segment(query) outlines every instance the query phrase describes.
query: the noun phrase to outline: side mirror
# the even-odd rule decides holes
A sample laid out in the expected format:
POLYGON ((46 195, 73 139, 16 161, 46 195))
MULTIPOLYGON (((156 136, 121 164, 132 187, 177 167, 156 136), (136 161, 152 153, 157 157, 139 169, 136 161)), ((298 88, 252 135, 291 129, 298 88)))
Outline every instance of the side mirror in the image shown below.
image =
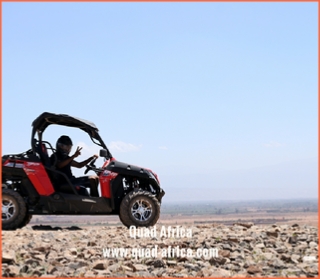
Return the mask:
POLYGON ((104 157, 107 158, 108 156, 108 151, 104 149, 101 149, 100 151, 100 155, 99 153, 100 157, 104 157))

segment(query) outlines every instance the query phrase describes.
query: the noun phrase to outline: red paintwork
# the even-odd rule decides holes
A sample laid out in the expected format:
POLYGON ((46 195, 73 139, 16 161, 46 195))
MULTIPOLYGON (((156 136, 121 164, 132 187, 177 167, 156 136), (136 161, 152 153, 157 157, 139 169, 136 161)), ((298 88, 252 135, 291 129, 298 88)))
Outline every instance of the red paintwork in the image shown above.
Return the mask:
POLYGON ((51 182, 45 169, 41 163, 31 162, 24 162, 24 168, 23 168, 27 175, 39 194, 39 195, 48 196, 55 192, 54 188, 51 182))
POLYGON ((102 167, 103 168, 104 168, 111 162, 116 160, 113 156, 112 158, 105 161, 102 167))
POLYGON ((104 170, 100 175, 99 179, 100 183, 101 191, 101 196, 107 198, 111 198, 111 180, 115 179, 115 177, 119 174, 106 170, 104 170))
MULTIPOLYGON (((111 180, 113 180, 117 175, 117 173, 115 173, 105 170, 100 174, 99 179, 101 190, 101 196, 107 198, 111 198, 111 180)), ((112 157, 112 158, 105 161, 102 167, 103 168, 105 168, 111 161, 115 161, 116 159, 112 157)))
POLYGON ((28 162, 20 160, 12 160, 8 159, 8 160, 4 162, 3 166, 19 168, 23 169, 35 188, 37 192, 41 195, 48 196, 55 192, 54 188, 48 176, 46 171, 41 162, 28 162))

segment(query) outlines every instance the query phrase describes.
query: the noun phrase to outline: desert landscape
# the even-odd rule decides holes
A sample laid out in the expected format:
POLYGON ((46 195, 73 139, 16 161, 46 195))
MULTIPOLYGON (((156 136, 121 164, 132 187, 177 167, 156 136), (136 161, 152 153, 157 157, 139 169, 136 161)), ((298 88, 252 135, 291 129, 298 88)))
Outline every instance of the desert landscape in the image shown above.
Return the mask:
POLYGON ((215 202, 163 204, 161 216, 156 227, 138 231, 124 227, 117 216, 34 216, 29 225, 15 231, 2 231, 2 277, 182 277, 318 277, 318 200, 283 201, 231 202, 215 202))

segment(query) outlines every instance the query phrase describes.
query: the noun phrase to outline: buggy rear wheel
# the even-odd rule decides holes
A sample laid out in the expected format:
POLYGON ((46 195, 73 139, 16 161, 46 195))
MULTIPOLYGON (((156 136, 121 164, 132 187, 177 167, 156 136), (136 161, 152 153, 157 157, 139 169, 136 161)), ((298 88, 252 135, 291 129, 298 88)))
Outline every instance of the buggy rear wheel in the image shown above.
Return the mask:
POLYGON ((27 208, 25 203, 23 199, 20 194, 11 189, 2 189, 2 230, 14 230, 23 226, 27 222, 31 220, 27 216, 27 208))
POLYGON ((26 214, 25 218, 24 219, 21 223, 18 228, 21 228, 27 225, 28 225, 31 220, 33 215, 29 214, 26 214))
POLYGON ((155 225, 159 218, 160 214, 160 204, 156 197, 147 191, 139 190, 137 191, 133 191, 126 195, 123 199, 120 205, 120 210, 119 217, 121 221, 124 225, 128 227, 132 226, 141 227, 146 227, 155 225))

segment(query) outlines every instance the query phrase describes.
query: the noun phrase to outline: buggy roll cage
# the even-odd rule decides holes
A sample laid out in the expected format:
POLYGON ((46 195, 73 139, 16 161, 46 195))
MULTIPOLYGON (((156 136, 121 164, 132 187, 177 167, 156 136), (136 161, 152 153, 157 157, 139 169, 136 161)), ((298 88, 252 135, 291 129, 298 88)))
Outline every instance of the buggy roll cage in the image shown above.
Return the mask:
POLYGON ((71 127, 78 128, 89 134, 90 138, 91 138, 92 142, 100 146, 107 151, 106 159, 112 158, 112 155, 103 141, 98 132, 99 131, 95 124, 89 121, 76 117, 71 116, 64 114, 57 114, 46 112, 44 112, 35 119, 32 123, 33 130, 32 128, 31 142, 32 150, 35 154, 36 148, 34 144, 35 134, 37 133, 39 142, 43 141, 42 140, 42 135, 45 130, 49 125, 54 124, 58 125, 71 127))

